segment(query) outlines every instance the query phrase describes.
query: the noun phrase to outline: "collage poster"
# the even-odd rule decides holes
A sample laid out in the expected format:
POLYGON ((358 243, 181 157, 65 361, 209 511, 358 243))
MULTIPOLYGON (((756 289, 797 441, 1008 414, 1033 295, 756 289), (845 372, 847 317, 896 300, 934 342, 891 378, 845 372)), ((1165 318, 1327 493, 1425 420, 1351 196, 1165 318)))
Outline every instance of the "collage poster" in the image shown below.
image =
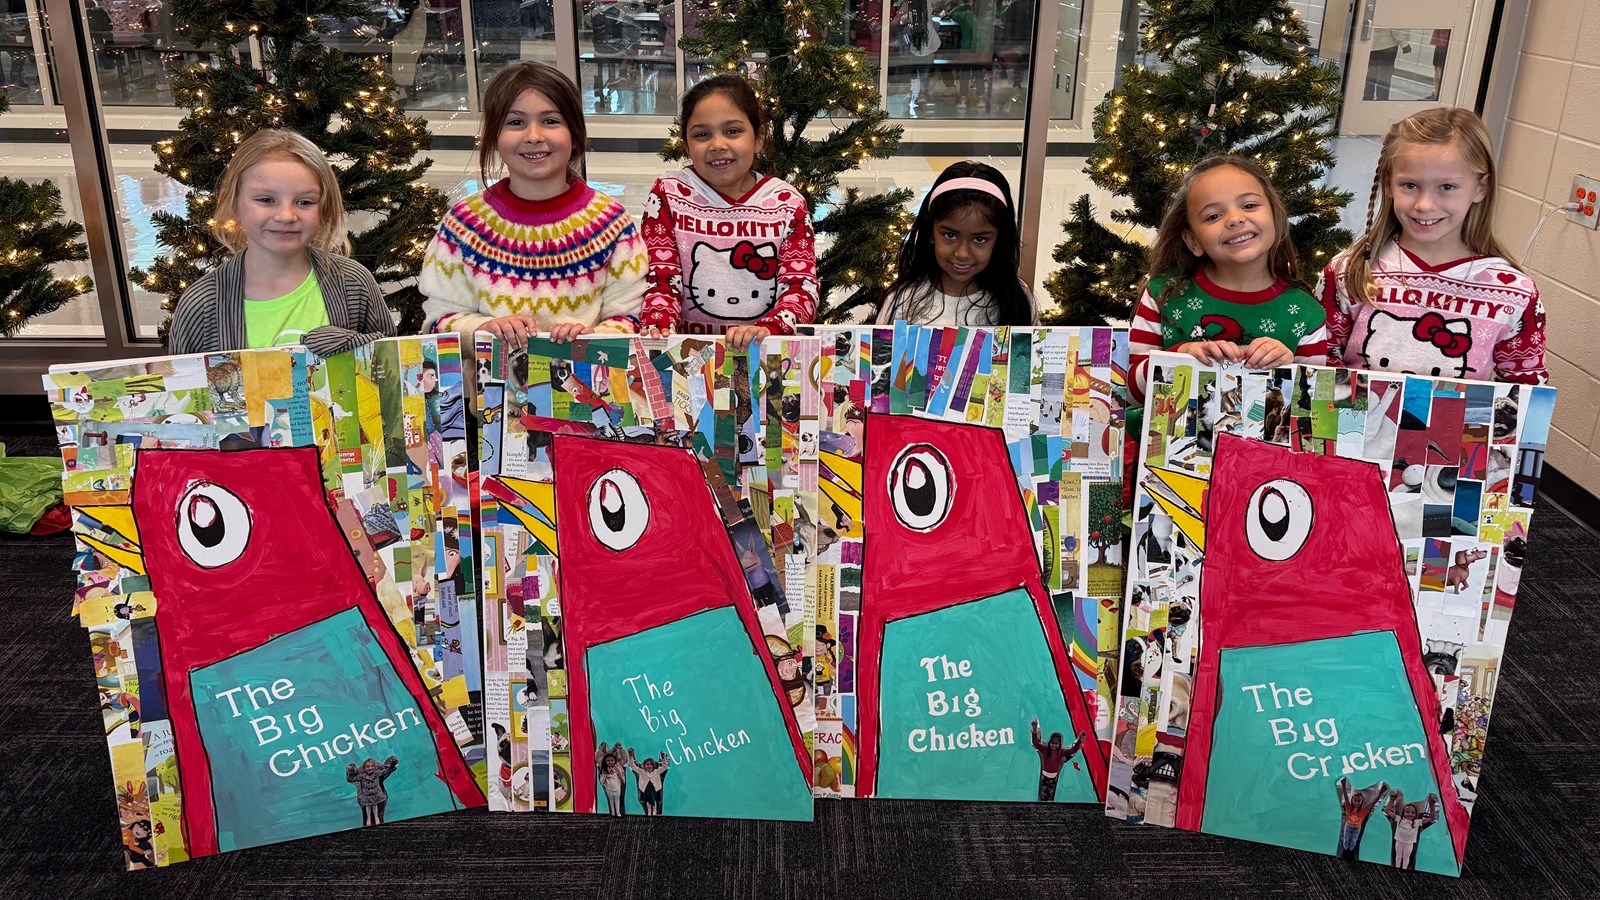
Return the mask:
POLYGON ((291 348, 54 367, 45 377, 64 463, 63 488, 77 542, 75 616, 89 634, 128 868, 152 868, 221 852, 482 805, 485 770, 461 361, 453 336, 387 339, 327 361, 291 348))
POLYGON ((560 345, 540 338, 514 349, 481 334, 477 348, 481 498, 486 567, 487 717, 498 757, 489 802, 494 809, 810 820, 814 582, 808 587, 814 504, 800 498, 815 489, 815 393, 802 390, 816 342, 771 340, 749 354, 730 353, 720 338, 598 338, 560 345))
POLYGON ((1528 528, 1556 395, 1552 388, 1307 367, 1262 372, 1205 366, 1184 355, 1155 354, 1143 441, 1107 807, 1113 818, 1200 831, 1441 874, 1459 875, 1507 633, 1527 550, 1528 528))
POLYGON ((1126 442, 1128 332, 1109 328, 923 328, 896 324, 769 339, 736 353, 715 337, 597 338, 512 348, 482 333, 465 358, 455 336, 393 338, 326 360, 297 347, 54 367, 47 376, 77 546, 74 615, 88 632, 129 869, 486 804, 493 810, 811 820, 814 797, 1103 803, 1108 816, 1458 876, 1555 401, 1553 388, 1296 366, 1258 372, 1155 353, 1143 433, 1126 442))
POLYGON ((1126 331, 1109 329, 922 328, 900 324, 893 327, 821 331, 824 381, 818 506, 838 537, 818 554, 819 633, 832 677, 818 680, 818 763, 834 770, 817 779, 819 796, 1099 802, 1108 732, 1103 729, 1101 651, 1113 648, 1122 579, 1122 462, 1127 360, 1126 331))

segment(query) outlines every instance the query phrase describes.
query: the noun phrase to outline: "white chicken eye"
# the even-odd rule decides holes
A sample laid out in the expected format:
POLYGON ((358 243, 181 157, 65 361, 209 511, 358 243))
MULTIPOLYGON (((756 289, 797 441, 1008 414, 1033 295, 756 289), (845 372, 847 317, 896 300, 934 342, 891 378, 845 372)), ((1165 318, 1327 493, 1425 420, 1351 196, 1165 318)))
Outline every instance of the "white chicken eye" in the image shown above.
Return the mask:
POLYGON ((215 484, 201 482, 191 487, 179 501, 177 512, 177 533, 181 550, 198 566, 209 569, 222 567, 238 559, 246 548, 252 529, 250 510, 235 494, 215 484))
POLYGON ((1245 527, 1248 543, 1256 554, 1270 561, 1285 561, 1297 554, 1309 536, 1314 521, 1314 509, 1310 496, 1304 487, 1292 481, 1278 479, 1259 486, 1252 495, 1247 506, 1245 527))
POLYGON ((624 551, 635 545, 642 535, 650 519, 649 503, 638 481, 629 473, 620 469, 612 469, 601 475, 588 491, 588 513, 592 532, 603 545, 615 551, 624 551))
POLYGON ((914 444, 902 451, 892 465, 888 480, 888 488, 896 516, 907 527, 920 532, 930 531, 944 521, 950 510, 954 491, 949 464, 941 452, 929 444, 914 444))

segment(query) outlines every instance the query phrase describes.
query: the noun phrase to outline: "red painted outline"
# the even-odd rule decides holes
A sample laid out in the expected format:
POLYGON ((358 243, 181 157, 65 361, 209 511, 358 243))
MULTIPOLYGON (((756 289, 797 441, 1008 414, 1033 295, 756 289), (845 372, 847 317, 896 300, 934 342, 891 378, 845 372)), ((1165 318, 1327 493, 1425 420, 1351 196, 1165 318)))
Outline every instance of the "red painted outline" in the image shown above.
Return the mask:
POLYGON ((1197 669, 1178 800, 1176 827, 1196 832, 1202 829, 1209 765, 1220 695, 1220 653, 1225 650, 1266 645, 1299 643, 1376 631, 1393 631, 1413 694, 1458 864, 1463 860, 1469 817, 1459 798, 1438 724, 1442 714, 1434 683, 1423 662, 1423 649, 1405 569, 1403 546, 1393 530, 1389 502, 1378 465, 1358 460, 1294 452, 1284 447, 1219 434, 1206 502, 1206 557, 1201 582, 1201 657, 1197 669), (1258 486, 1282 478, 1304 486, 1321 512, 1298 555, 1282 563, 1267 561, 1250 549, 1244 525, 1248 500, 1258 486), (1313 571, 1316 587, 1307 587, 1313 571))
POLYGON ((882 641, 888 623, 1021 588, 1028 591, 1043 630, 1075 731, 1087 734, 1082 753, 1098 796, 1103 803, 1107 772, 1103 745, 1095 738, 1094 720, 1080 689, 1043 580, 1016 477, 1011 466, 1003 432, 988 427, 869 412, 867 418, 864 460, 864 543, 862 601, 857 640, 858 739, 857 795, 874 796, 881 725, 879 714, 882 641), (951 505, 943 522, 926 533, 909 529, 896 518, 887 483, 893 462, 907 446, 923 443, 938 447, 950 466, 951 505))
POLYGON ((595 737, 588 699, 586 653, 593 647, 713 609, 733 606, 752 641, 752 651, 761 661, 790 737, 799 775, 809 785, 810 757, 766 643, 732 540, 718 513, 714 497, 694 453, 683 449, 558 434, 552 440, 563 630, 569 686, 568 697, 575 812, 595 812, 595 737), (588 527, 588 490, 597 477, 619 467, 636 478, 650 504, 650 521, 635 545, 618 552, 599 542, 588 527))
POLYGON ((483 806, 486 800, 413 664, 409 649, 386 616, 370 584, 361 571, 323 490, 319 450, 315 447, 231 451, 160 449, 138 450, 130 505, 139 528, 151 589, 158 599, 155 617, 161 656, 162 682, 172 723, 183 802, 182 816, 185 841, 192 857, 219 853, 209 756, 201 739, 189 681, 192 672, 253 649, 273 639, 354 607, 359 610, 430 728, 442 770, 436 773, 463 806, 483 806), (184 555, 177 538, 176 505, 193 485, 204 480, 225 488, 243 500, 252 518, 252 535, 242 555, 219 568, 203 569, 184 555))

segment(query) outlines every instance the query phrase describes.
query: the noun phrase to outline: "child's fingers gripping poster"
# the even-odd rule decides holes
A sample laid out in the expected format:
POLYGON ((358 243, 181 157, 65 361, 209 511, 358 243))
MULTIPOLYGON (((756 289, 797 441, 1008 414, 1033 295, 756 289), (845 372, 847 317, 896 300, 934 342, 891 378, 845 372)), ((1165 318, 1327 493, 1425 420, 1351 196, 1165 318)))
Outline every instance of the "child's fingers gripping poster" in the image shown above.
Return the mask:
POLYGON ((486 569, 487 714, 498 752, 489 800, 495 809, 804 820, 811 819, 811 640, 814 620, 806 584, 808 560, 794 559, 814 537, 797 523, 809 506, 797 496, 815 488, 815 450, 807 479, 799 437, 807 431, 800 379, 816 342, 770 340, 747 356, 728 352, 720 339, 680 337, 663 341, 593 338, 562 345, 536 339, 517 351, 482 336, 478 345, 483 461, 481 490, 486 569))
POLYGON ((1114 631, 1125 532, 1121 521, 1122 429, 1126 399, 1127 333, 1110 329, 921 328, 900 323, 891 328, 826 331, 818 507, 839 538, 819 559, 819 653, 837 653, 826 682, 819 680, 817 766, 828 765, 830 780, 818 777, 818 795, 1077 802, 1099 802, 1104 770, 1099 658, 1105 632, 1114 631))
POLYGON ((1527 530, 1553 409, 1554 389, 1305 367, 1258 372, 1203 366, 1185 355, 1154 354, 1136 506, 1136 556, 1125 610, 1123 687, 1118 698, 1107 807, 1113 817, 1215 833, 1394 866, 1458 876, 1509 622, 1526 552, 1527 530))
POLYGON ((454 337, 389 339, 325 361, 293 348, 54 367, 45 377, 64 460, 63 486, 78 544, 75 613, 90 635, 128 867, 145 869, 221 852, 483 804, 484 757, 471 552, 471 517, 464 477, 456 481, 446 460, 467 471, 460 354, 454 337))

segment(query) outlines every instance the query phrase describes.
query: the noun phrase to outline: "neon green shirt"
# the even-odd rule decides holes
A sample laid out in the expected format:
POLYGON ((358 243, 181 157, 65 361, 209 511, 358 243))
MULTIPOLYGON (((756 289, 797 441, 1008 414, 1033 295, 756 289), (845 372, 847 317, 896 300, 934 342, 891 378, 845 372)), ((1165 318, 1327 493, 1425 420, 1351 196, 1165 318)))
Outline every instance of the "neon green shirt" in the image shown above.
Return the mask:
POLYGON ((300 285, 288 294, 270 300, 245 300, 244 306, 247 346, 252 349, 299 344, 305 332, 330 324, 323 298, 313 270, 300 285))

